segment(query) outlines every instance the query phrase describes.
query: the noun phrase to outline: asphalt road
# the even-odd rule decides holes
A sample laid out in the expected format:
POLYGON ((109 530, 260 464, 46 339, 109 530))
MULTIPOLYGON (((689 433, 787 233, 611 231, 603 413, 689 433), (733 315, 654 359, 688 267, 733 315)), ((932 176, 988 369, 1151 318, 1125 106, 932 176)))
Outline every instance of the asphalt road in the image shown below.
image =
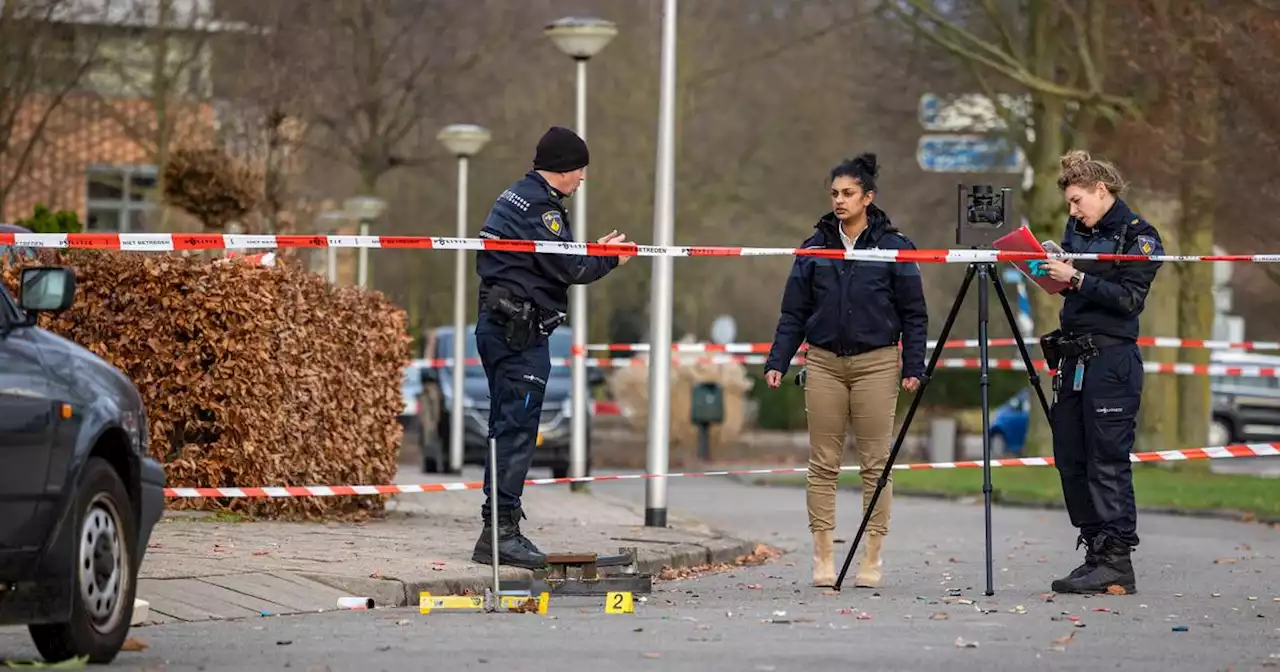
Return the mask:
MULTIPOLYGON (((741 534, 753 534, 790 552, 768 564, 657 585, 656 590, 633 614, 605 615, 602 599, 564 598, 551 603, 550 614, 419 614, 413 609, 344 612, 138 628, 132 634, 149 646, 145 651, 122 653, 113 668, 129 670, 401 670, 406 669, 531 670, 567 668, 681 670, 829 670, 837 667, 888 670, 1024 670, 1044 663, 1073 669, 1208 670, 1280 670, 1280 532, 1265 526, 1149 515, 1140 518, 1139 593, 1127 596, 1045 598, 1049 581, 1075 564, 1074 537, 1061 512, 1019 509, 994 510, 995 596, 985 597, 983 514, 981 504, 896 499, 894 527, 886 547, 886 585, 877 591, 853 589, 834 595, 808 587, 809 564, 802 489, 752 487, 710 478, 671 482, 668 502, 673 515, 685 513, 741 534)), ((23 630, 0 629, 0 654, 22 659, 36 656, 23 630)), ((596 484, 599 493, 643 503, 643 484, 632 481, 596 484)), ((840 534, 850 540, 857 528, 855 493, 842 493, 840 534)))

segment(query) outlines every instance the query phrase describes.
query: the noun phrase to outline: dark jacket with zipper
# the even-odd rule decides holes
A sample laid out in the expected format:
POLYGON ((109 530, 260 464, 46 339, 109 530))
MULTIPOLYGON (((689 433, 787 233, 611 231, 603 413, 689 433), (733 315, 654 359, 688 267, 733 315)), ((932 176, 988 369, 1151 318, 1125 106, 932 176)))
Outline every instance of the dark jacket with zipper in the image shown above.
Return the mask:
MULTIPOLYGON (((476 253, 476 270, 481 280, 478 293, 480 310, 486 310, 487 294, 494 285, 504 287, 515 296, 528 299, 545 311, 566 313, 568 309, 568 288, 575 284, 587 284, 597 281, 619 266, 619 256, 600 257, 563 254, 483 250, 476 253)), ((536 170, 531 170, 497 197, 478 237, 488 240, 524 240, 558 242, 574 242, 564 195, 552 186, 536 170)))
MULTIPOLYGON (((1060 315, 1061 328, 1065 333, 1103 335, 1127 340, 1136 339, 1139 334, 1139 315, 1144 311, 1145 299, 1162 262, 1073 260, 1073 265, 1085 275, 1079 289, 1068 288, 1063 291, 1064 302, 1060 315)), ((1094 228, 1090 229, 1074 218, 1070 218, 1062 242, 1063 250, 1072 253, 1151 255, 1164 255, 1161 237, 1155 228, 1133 212, 1123 200, 1117 199, 1112 207, 1094 228)))
MULTIPOLYGON (((902 343, 902 377, 920 377, 924 375, 928 320, 919 266, 913 262, 859 261, 797 256, 783 291, 780 317, 765 369, 785 373, 803 341, 841 356, 850 356, 902 343)), ((868 225, 855 242, 854 249, 916 249, 912 241, 894 227, 884 212, 873 205, 868 208, 868 225)), ((816 232, 803 243, 803 248, 843 249, 839 231, 840 222, 833 213, 827 213, 815 226, 816 232)))

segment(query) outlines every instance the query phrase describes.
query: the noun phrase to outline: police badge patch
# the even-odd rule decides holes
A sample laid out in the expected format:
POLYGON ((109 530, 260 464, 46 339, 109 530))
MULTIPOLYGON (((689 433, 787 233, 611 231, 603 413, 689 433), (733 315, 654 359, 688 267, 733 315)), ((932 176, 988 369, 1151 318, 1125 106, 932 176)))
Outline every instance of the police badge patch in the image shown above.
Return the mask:
POLYGON ((1151 255, 1155 249, 1156 245, 1154 238, 1147 236, 1138 236, 1137 241, 1139 248, 1144 255, 1151 255))
POLYGON ((557 236, 561 236, 563 234, 565 227, 559 211, 553 210, 542 214, 541 219, 545 227, 550 231, 557 236))

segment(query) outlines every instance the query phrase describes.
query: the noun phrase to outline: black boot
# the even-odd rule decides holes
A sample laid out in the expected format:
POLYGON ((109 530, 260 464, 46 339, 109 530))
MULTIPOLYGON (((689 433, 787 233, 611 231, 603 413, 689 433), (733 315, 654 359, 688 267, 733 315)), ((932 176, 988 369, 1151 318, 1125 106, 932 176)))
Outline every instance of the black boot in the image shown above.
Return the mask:
POLYGON ((1094 569, 1097 564, 1097 557, 1094 551, 1091 540, 1087 538, 1083 535, 1079 535, 1077 539, 1077 551, 1083 545, 1085 548, 1085 558, 1084 562, 1071 571, 1067 576, 1054 580, 1051 585, 1051 589, 1056 592, 1063 592, 1067 590, 1068 582, 1083 576, 1094 569))
MULTIPOLYGON (((546 556, 530 541, 519 530, 519 521, 523 512, 518 509, 498 509, 498 564, 537 570, 546 565, 546 556)), ((472 559, 479 564, 492 564, 492 528, 490 520, 486 517, 484 528, 475 546, 472 559)))
POLYGON ((1059 592, 1094 594, 1108 592, 1109 587, 1116 586, 1123 588, 1126 594, 1136 593, 1136 579, 1131 560, 1131 549, 1127 544, 1100 534, 1095 540, 1093 546, 1097 562, 1096 566, 1081 576, 1064 581, 1059 592))

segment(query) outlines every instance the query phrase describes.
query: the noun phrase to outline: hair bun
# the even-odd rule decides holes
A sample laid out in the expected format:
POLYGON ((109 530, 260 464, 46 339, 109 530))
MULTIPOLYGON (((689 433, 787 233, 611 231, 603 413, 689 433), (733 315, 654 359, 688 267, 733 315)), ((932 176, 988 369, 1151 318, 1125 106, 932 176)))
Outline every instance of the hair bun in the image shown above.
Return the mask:
POLYGON ((873 177, 878 176, 878 172, 877 157, 875 153, 866 152, 858 155, 853 162, 856 165, 863 167, 868 174, 873 177))
POLYGON ((1061 157, 1061 166, 1064 170, 1075 166, 1082 165, 1090 161, 1091 157, 1089 153, 1083 150, 1072 150, 1061 157))

